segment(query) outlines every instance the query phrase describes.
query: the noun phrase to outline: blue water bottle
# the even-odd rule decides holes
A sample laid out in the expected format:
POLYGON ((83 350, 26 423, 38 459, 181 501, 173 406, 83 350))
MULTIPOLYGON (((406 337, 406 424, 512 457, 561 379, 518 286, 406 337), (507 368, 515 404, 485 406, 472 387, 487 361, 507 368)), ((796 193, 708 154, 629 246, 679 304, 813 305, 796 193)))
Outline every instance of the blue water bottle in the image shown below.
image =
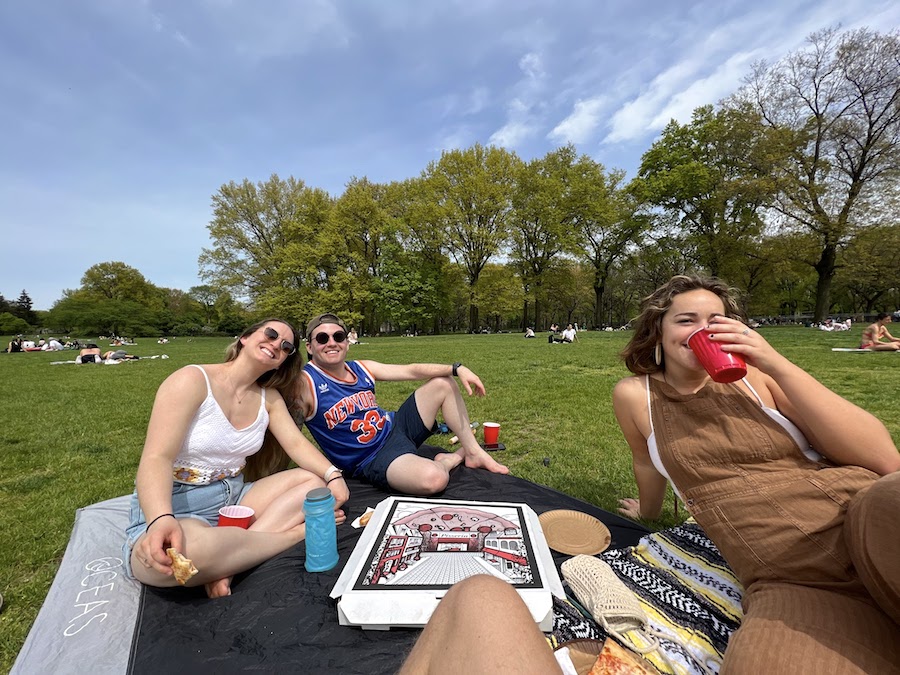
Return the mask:
POLYGON ((336 525, 334 514, 335 500, 330 490, 326 486, 308 491, 303 507, 306 518, 306 556, 305 567, 308 572, 320 572, 330 570, 337 564, 338 560, 336 525))

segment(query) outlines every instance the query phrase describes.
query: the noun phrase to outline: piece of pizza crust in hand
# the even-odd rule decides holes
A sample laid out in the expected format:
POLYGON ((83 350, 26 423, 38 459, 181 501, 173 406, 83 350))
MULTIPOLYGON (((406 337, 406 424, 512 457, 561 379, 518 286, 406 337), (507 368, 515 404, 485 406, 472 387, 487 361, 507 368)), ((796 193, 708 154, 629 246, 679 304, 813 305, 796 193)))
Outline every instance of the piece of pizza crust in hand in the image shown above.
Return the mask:
POLYGON ((179 584, 183 585, 192 577, 197 574, 199 570, 194 566, 191 560, 186 558, 174 548, 167 548, 166 552, 171 560, 175 578, 179 584))

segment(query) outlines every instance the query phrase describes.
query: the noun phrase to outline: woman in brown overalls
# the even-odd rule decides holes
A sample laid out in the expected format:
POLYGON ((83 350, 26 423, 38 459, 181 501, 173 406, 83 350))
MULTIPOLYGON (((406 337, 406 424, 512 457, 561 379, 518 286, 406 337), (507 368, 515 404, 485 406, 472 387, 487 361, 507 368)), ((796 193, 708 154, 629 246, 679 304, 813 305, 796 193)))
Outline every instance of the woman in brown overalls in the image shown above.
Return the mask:
POLYGON ((900 673, 900 456, 885 426, 873 416, 834 393, 775 351, 762 337, 736 318, 741 314, 727 286, 717 279, 677 276, 644 300, 633 338, 623 353, 628 368, 636 375, 619 381, 613 393, 614 411, 631 450, 640 499, 622 499, 620 512, 631 517, 658 518, 668 478, 695 518, 718 547, 745 588, 743 624, 729 641, 722 672, 761 675, 788 673, 900 673), (748 376, 732 384, 713 383, 686 343, 689 334, 704 325, 724 350, 742 355, 748 363, 748 376))

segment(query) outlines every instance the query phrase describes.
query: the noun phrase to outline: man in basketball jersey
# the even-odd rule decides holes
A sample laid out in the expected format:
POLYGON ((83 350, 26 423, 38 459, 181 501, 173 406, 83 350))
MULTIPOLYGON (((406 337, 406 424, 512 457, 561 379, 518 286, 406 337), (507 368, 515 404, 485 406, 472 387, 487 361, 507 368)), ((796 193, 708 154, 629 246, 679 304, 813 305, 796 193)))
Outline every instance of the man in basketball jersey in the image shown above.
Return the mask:
POLYGON ((467 411, 455 376, 470 395, 485 396, 485 388, 478 376, 461 364, 385 364, 369 360, 347 361, 348 344, 346 327, 335 314, 318 315, 308 323, 306 334, 309 359, 302 376, 306 381, 300 399, 307 426, 322 450, 338 468, 350 476, 363 478, 383 489, 391 488, 408 494, 427 495, 442 491, 448 483, 450 470, 465 461, 466 466, 506 474, 509 469, 494 460, 477 442, 471 429, 467 411), (394 412, 387 412, 377 405, 374 382, 378 381, 427 380, 394 412), (433 460, 419 455, 416 451, 435 430, 437 412, 442 414, 445 424, 460 438, 460 449, 453 453, 439 453, 433 460))

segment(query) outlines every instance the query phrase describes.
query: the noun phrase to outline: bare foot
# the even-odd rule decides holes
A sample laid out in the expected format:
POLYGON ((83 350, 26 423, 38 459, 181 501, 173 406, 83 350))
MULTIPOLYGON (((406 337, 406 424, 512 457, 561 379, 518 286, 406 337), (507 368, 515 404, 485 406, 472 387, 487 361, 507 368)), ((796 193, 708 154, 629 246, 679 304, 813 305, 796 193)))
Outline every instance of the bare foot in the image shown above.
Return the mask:
POLYGON ((437 453, 433 460, 444 466, 448 472, 455 468, 462 463, 463 459, 462 455, 460 453, 452 452, 443 452, 441 453, 437 453))
POLYGON ((477 445, 477 450, 467 450, 465 454, 465 465, 470 468, 479 468, 487 470, 494 473, 503 474, 509 474, 509 469, 495 460, 481 447, 477 445))
POLYGON ((233 577, 227 577, 212 582, 206 583, 205 586, 206 591, 209 598, 216 598, 230 596, 231 594, 231 590, 230 585, 233 577))

